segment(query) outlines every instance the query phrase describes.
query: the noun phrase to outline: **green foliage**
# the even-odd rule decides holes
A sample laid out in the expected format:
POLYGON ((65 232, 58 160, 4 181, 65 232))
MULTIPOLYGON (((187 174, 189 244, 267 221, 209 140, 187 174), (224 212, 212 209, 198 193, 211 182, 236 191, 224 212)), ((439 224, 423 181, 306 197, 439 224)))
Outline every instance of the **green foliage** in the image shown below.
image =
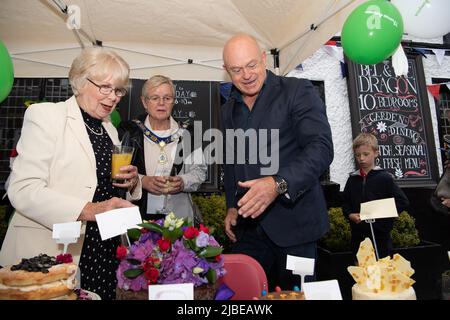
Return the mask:
POLYGON ((320 240, 320 244, 326 248, 332 251, 349 251, 350 249, 351 232, 348 220, 343 216, 342 208, 330 208, 329 213, 330 229, 328 233, 320 240))
POLYGON ((393 243, 393 247, 410 247, 418 245, 420 242, 418 231, 415 226, 415 221, 413 217, 409 215, 406 211, 400 213, 399 217, 394 220, 394 226, 391 235, 393 243))
POLYGON ((132 279, 136 278, 143 273, 144 273, 144 270, 139 268, 135 268, 137 269, 129 269, 125 271, 124 270, 124 274, 127 278, 132 279))
POLYGON ((132 243, 138 240, 141 234, 139 229, 135 228, 131 229, 128 229, 127 232, 129 239, 131 242, 132 243))
POLYGON ((193 196, 193 200, 198 207, 200 211, 203 218, 203 224, 209 227, 211 233, 219 243, 223 246, 224 250, 223 252, 226 253, 230 251, 231 247, 231 242, 225 233, 224 222, 226 214, 226 203, 224 194, 221 195, 213 194, 205 196, 196 194, 193 196))
MULTIPOLYGON (((330 230, 325 236, 321 238, 319 244, 334 252, 345 251, 350 251, 350 246, 351 234, 349 222, 344 216, 341 208, 330 208, 329 212, 330 230)), ((420 243, 418 232, 415 226, 415 220, 404 210, 394 221, 394 226, 391 235, 393 242, 393 248, 405 247, 409 247, 417 245, 420 243)))

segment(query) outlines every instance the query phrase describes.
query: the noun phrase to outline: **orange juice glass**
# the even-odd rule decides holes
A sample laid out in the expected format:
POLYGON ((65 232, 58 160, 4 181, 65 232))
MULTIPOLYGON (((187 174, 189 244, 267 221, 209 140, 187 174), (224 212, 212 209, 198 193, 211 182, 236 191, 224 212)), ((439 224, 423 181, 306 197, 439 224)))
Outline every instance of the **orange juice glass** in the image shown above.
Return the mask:
POLYGON ((112 155, 112 167, 111 178, 113 182, 123 182, 123 180, 115 178, 116 174, 120 174, 120 168, 131 164, 134 148, 129 146, 114 145, 112 155))

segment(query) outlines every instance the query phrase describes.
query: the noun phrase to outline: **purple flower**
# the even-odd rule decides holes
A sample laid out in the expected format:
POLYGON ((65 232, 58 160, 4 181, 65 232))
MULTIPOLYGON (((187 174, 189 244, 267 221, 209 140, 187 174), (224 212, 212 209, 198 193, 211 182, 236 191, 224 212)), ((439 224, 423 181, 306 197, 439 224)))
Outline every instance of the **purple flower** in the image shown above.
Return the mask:
POLYGON ((150 256, 152 252, 155 245, 154 244, 151 240, 148 240, 144 243, 136 242, 131 246, 130 251, 132 258, 136 259, 142 262, 143 261, 149 256, 150 256))
POLYGON ((208 245, 215 247, 219 247, 221 245, 215 240, 216 239, 212 236, 209 237, 209 241, 208 245))
MULTIPOLYGON (((225 274, 223 256, 218 262, 214 258, 208 259, 198 257, 196 252, 185 245, 185 241, 182 236, 174 242, 168 252, 161 252, 156 242, 163 237, 157 232, 148 231, 141 234, 139 240, 133 243, 126 258, 122 259, 117 270, 118 287, 123 289, 136 291, 147 290, 148 283, 144 272, 131 280, 124 276, 124 272, 131 269, 140 269, 153 267, 143 263, 148 257, 160 258, 161 262, 157 264, 156 268, 158 268, 160 273, 156 283, 160 284, 193 283, 195 287, 208 283, 206 275, 211 268, 215 270, 218 278, 225 274)), ((212 246, 216 247, 220 246, 214 238, 201 230, 195 240, 196 249, 212 246)), ((164 218, 155 222, 164 229, 164 218)), ((185 230, 185 225, 180 229, 185 230)))
POLYGON ((126 259, 123 259, 119 265, 118 270, 117 268, 116 274, 118 282, 118 287, 123 289, 126 290, 139 291, 147 288, 147 281, 144 276, 145 275, 141 275, 133 279, 129 279, 124 276, 125 271, 135 267, 130 264, 126 259))
POLYGON ((210 264, 205 259, 201 259, 197 265, 197 267, 198 267, 204 270, 203 273, 204 274, 206 274, 210 268, 210 264))
POLYGON ((194 283, 194 286, 198 286, 205 283, 204 279, 192 272, 193 268, 198 264, 200 258, 196 257, 195 251, 185 248, 183 243, 180 239, 173 244, 171 253, 162 260, 161 268, 160 283, 170 284, 179 283, 186 283, 190 282, 194 283))
POLYGON ((211 262, 210 264, 210 268, 212 268, 217 271, 216 272, 217 278, 219 278, 225 275, 226 272, 224 266, 224 259, 222 255, 220 258, 220 261, 216 262, 211 262))
POLYGON ((209 243, 209 235, 205 233, 202 231, 201 230, 195 241, 196 242, 196 246, 200 248, 206 247, 209 243))
POLYGON ((141 235, 139 239, 140 244, 141 243, 145 243, 149 239, 155 243, 160 239, 163 237, 159 234, 154 232, 148 232, 141 234, 141 235))

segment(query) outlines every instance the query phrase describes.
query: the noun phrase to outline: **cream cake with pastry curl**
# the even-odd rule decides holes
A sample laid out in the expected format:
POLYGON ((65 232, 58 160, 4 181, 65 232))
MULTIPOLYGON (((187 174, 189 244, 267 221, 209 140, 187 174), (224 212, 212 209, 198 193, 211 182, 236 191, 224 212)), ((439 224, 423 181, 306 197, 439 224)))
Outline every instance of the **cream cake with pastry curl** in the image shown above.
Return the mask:
POLYGON ((74 291, 76 280, 77 265, 73 264, 70 255, 62 255, 57 258, 43 254, 29 259, 23 259, 19 264, 5 267, 0 270, 0 300, 35 300, 58 299, 67 299, 74 300, 78 298, 74 291))
POLYGON ((347 268, 356 283, 352 288, 352 300, 416 300, 415 290, 412 286, 415 282, 411 277, 414 273, 414 269, 411 268, 411 263, 398 254, 394 254, 392 260, 389 256, 382 259, 376 260, 375 251, 370 239, 366 238, 360 245, 357 255, 358 266, 351 266, 347 268))

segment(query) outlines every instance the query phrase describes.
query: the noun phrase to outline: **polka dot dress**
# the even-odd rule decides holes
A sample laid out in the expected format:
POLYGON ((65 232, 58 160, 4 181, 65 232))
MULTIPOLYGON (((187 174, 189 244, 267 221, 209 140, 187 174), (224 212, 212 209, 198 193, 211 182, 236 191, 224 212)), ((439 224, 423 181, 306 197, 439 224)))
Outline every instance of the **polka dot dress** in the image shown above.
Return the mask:
MULTIPOLYGON (((121 243, 118 237, 102 241, 99 232, 96 221, 88 221, 86 227, 86 233, 79 265, 81 272, 81 287, 86 290, 94 292, 101 296, 102 300, 110 300, 115 299, 116 281, 115 273, 118 266, 118 261, 115 257, 116 248, 121 243)), ((110 199, 118 194, 116 188, 113 187, 110 178, 111 172, 112 142, 106 131, 103 127, 100 120, 92 117, 81 109, 88 134, 95 154, 97 170, 97 176, 98 184, 92 202, 99 202, 110 199)))

